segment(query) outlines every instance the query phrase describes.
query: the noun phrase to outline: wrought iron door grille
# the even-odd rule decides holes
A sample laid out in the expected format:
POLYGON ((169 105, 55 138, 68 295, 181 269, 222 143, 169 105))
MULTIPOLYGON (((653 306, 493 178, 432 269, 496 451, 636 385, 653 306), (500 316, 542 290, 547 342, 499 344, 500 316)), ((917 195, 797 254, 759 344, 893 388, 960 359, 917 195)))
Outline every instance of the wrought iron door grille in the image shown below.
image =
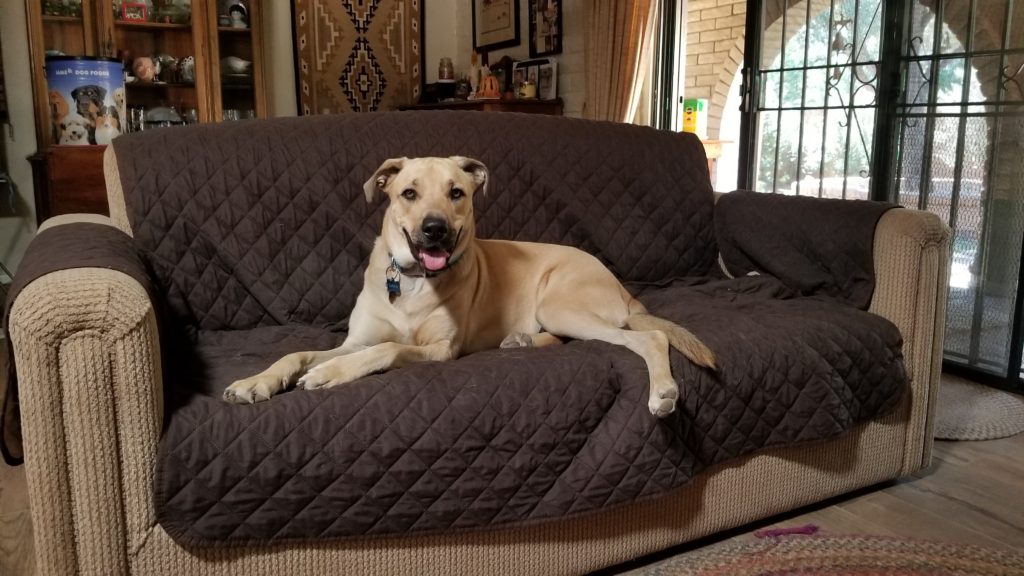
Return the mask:
POLYGON ((939 215, 953 230, 952 263, 945 346, 947 359, 996 374, 1017 376, 1021 362, 1019 322, 1014 323, 1020 304, 1018 290, 1024 221, 1024 65, 1024 9, 1012 0, 912 0, 905 4, 901 74, 901 94, 895 109, 891 198, 905 206, 929 210, 939 215))
POLYGON ((779 3, 760 3, 761 41, 756 115, 758 140, 754 152, 754 181, 756 190, 825 197, 869 198, 881 67, 884 3, 880 0, 793 0, 779 3))

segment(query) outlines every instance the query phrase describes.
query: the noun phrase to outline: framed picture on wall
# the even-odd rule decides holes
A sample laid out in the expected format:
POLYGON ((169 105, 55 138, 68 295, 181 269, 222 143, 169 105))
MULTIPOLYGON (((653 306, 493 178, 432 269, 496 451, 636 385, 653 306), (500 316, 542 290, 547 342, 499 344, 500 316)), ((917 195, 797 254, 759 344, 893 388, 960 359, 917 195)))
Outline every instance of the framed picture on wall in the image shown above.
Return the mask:
POLYGON ((479 51, 485 51, 505 47, 520 45, 519 4, 519 0, 472 0, 472 8, 474 43, 474 48, 479 51))
POLYGON ((531 58, 562 53, 562 28, 563 24, 562 11, 562 0, 529 0, 529 54, 531 58))

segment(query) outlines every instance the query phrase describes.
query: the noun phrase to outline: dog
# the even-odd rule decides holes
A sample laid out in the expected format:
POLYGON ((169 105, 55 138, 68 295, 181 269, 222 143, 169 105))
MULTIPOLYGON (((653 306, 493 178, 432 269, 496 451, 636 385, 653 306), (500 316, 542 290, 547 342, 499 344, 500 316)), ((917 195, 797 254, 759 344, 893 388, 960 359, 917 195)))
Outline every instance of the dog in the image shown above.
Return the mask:
POLYGON ((86 145, 90 144, 91 136, 93 125, 90 121, 78 113, 72 112, 63 117, 59 126, 60 132, 59 143, 62 145, 86 145))
POLYGON ((120 114, 124 114, 126 107, 126 100, 125 89, 122 87, 118 87, 113 90, 111 94, 114 104, 120 114))
POLYGON ((77 113, 94 123, 100 109, 104 106, 104 102, 106 94, 106 89, 95 85, 86 85, 75 88, 71 93, 72 98, 76 104, 76 109, 77 113))
POLYGON ((59 141, 61 132, 61 123, 64 117, 69 113, 70 109, 66 99, 58 90, 51 90, 48 94, 48 104, 50 111, 50 115, 53 131, 53 139, 59 141))
POLYGON ((597 258, 576 248, 550 244, 476 239, 472 196, 486 192, 490 173, 483 163, 467 157, 443 158, 391 159, 384 162, 363 187, 368 203, 381 191, 391 200, 364 275, 364 284, 351 314, 349 334, 340 347, 329 351, 298 352, 285 356, 260 373, 231 383, 222 396, 231 403, 250 403, 265 400, 293 385, 309 390, 344 384, 367 375, 423 361, 442 361, 491 348, 541 346, 560 343, 562 338, 595 339, 624 346, 641 356, 647 364, 650 382, 648 409, 660 418, 674 411, 680 392, 671 373, 668 354, 670 344, 700 366, 715 369, 715 356, 696 336, 672 322, 650 315, 597 258))
POLYGON ((110 144, 113 139, 121 134, 119 119, 120 117, 116 106, 104 106, 99 111, 97 115, 94 131, 94 139, 96 144, 110 144))

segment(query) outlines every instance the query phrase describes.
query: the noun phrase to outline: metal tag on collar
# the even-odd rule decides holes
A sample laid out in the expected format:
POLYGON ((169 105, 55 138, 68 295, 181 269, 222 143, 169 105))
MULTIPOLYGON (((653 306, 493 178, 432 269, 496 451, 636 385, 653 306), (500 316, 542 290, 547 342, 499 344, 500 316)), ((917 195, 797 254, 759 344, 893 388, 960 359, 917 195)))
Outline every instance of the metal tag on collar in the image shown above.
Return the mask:
POLYGON ((395 299, 401 295, 400 273, 394 260, 393 260, 391 265, 386 269, 386 288, 389 296, 389 300, 393 303, 395 299))

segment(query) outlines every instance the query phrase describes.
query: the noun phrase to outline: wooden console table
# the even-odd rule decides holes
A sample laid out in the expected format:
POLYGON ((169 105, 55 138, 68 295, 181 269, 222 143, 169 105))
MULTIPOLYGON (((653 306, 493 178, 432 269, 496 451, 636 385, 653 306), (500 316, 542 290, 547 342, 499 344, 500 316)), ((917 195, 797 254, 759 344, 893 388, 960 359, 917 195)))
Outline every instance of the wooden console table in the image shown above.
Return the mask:
POLYGON ((562 115, 563 104, 560 98, 552 100, 528 99, 496 99, 457 101, 408 105, 399 107, 399 110, 468 110, 490 112, 513 112, 555 115, 562 115))
POLYGON ((103 170, 103 156, 106 146, 99 145, 77 146, 63 146, 57 145, 40 151, 29 157, 33 170, 37 224, 52 216, 71 213, 108 213, 105 182, 103 170))

